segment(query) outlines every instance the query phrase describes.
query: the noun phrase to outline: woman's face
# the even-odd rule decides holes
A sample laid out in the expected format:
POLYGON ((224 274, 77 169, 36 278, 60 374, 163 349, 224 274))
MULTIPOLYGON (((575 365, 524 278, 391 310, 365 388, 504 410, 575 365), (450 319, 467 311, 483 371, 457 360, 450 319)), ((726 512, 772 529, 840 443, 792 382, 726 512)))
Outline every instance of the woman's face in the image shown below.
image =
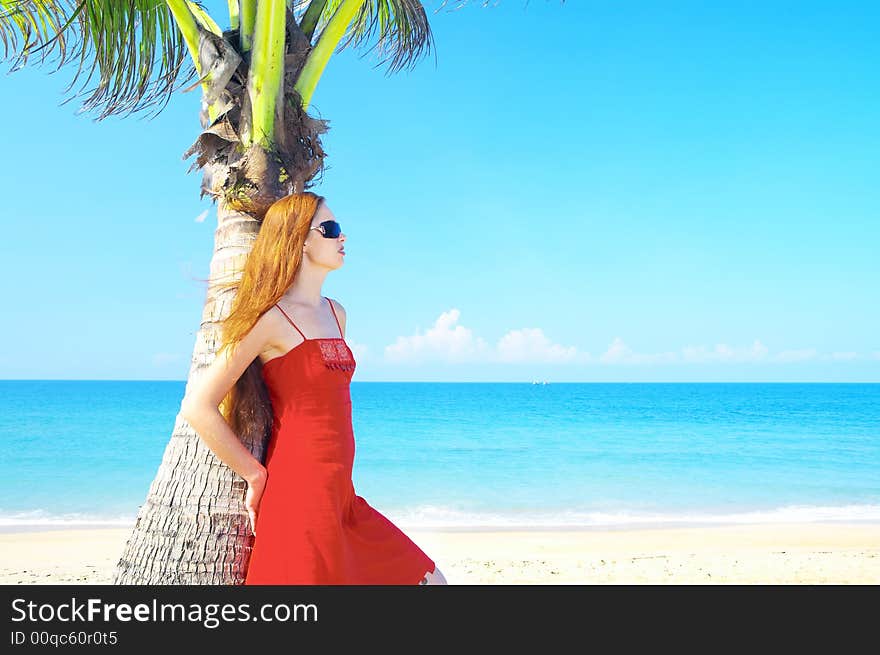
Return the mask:
MULTIPOLYGON (((320 229, 310 229, 305 242, 305 250, 304 254, 312 263, 325 266, 332 269, 340 268, 344 261, 344 243, 346 239, 345 234, 341 231, 338 237, 332 238, 325 237, 320 229)), ((324 202, 321 202, 312 220, 311 228, 318 228, 322 222, 336 220, 334 215, 324 202)))

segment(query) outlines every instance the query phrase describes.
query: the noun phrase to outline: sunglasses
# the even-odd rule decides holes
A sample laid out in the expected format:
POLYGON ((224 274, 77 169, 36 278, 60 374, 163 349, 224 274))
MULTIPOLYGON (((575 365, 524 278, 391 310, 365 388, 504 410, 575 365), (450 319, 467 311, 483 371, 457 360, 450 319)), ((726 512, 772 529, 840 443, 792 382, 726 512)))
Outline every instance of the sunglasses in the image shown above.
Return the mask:
POLYGON ((334 220, 328 220, 319 224, 319 226, 309 228, 312 229, 319 230, 325 238, 337 238, 341 232, 341 227, 339 223, 334 220))

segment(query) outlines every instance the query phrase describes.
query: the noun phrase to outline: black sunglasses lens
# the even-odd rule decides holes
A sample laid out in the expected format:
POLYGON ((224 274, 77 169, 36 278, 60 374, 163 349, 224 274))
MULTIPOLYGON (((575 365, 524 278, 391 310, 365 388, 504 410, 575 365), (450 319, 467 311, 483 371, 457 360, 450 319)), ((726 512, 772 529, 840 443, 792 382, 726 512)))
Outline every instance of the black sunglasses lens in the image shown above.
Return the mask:
POLYGON ((326 221, 321 223, 324 229, 324 236, 327 238, 336 238, 340 235, 341 231, 341 227, 339 223, 335 221, 326 221))

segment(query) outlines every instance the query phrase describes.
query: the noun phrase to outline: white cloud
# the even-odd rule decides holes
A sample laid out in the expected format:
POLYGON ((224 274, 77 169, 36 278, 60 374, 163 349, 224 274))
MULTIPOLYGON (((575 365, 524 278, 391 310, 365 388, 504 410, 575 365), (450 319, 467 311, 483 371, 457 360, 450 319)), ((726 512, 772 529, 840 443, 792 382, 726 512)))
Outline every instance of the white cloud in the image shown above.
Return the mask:
MULTIPOLYGON (((640 353, 628 346, 621 337, 615 337, 605 352, 596 358, 575 346, 566 346, 554 342, 538 327, 511 329, 492 347, 469 328, 459 324, 460 312, 457 308, 442 313, 425 333, 398 337, 396 341, 384 349, 385 360, 396 362, 410 362, 428 359, 450 362, 553 363, 558 364, 595 362, 610 365, 700 363, 729 363, 762 362, 790 363, 821 359, 833 361, 851 361, 860 357, 857 352, 841 351, 820 355, 814 348, 790 349, 771 354, 766 346, 757 338, 750 345, 738 347, 720 343, 711 348, 704 345, 688 345, 679 350, 654 353, 640 353)), ((876 360, 880 359, 880 351, 875 351, 867 356, 876 360)))
POLYGON ((816 350, 812 348, 803 349, 785 350, 772 356, 770 360, 777 362, 787 363, 805 361, 816 358, 818 354, 816 350))
POLYGON ((346 340, 346 342, 349 346, 352 352, 357 363, 361 361, 361 360, 369 358, 369 349, 367 345, 363 344, 359 344, 346 340))
POLYGON ((524 362, 560 363, 589 360, 589 353, 582 353, 575 347, 553 343, 540 328, 527 328, 510 330, 500 338, 494 348, 483 339, 474 335, 472 330, 458 324, 460 312, 457 308, 441 314, 432 327, 423 334, 398 337, 395 343, 384 348, 386 360, 400 362, 420 361, 427 359, 457 362, 468 361, 493 361, 509 363, 524 362))
POLYGON ((598 358, 602 363, 613 364, 642 364, 671 363, 677 361, 678 357, 676 353, 672 352, 667 352, 652 354, 644 354, 635 352, 619 337, 615 337, 607 350, 598 358))
POLYGON ((763 360, 768 355, 768 348, 757 339, 749 347, 733 348, 725 344, 717 344, 712 351, 705 346, 686 346, 682 348, 683 361, 688 362, 700 363, 711 362, 751 362, 763 360))
POLYGON ((577 348, 572 346, 567 347, 551 342, 540 328, 525 328, 508 331, 499 341, 496 347, 496 357, 498 361, 507 362, 547 362, 556 363, 589 360, 589 353, 579 353, 577 348))
POLYGON ((484 339, 474 336, 472 330, 456 324, 460 315, 458 308, 442 313, 433 326, 423 334, 398 337, 395 343, 386 347, 384 351, 387 360, 402 362, 427 359, 438 359, 460 361, 479 359, 487 353, 488 347, 484 339))
POLYGON ((837 361, 850 361, 858 358, 858 352, 847 351, 845 352, 833 352, 822 357, 826 360, 837 361))
POLYGON ((206 209, 195 218, 195 222, 200 223, 204 222, 209 213, 209 209, 206 209))

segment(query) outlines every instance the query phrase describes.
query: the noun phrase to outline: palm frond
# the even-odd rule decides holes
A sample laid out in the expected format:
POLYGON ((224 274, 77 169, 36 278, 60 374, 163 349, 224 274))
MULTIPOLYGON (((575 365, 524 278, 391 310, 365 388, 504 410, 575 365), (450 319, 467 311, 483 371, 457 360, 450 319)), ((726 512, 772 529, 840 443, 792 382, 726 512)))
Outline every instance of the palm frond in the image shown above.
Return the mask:
MULTIPOLYGON (((4 45, 4 59, 15 58, 11 72, 25 66, 30 58, 39 52, 42 64, 51 52, 58 51, 60 58, 56 72, 71 58, 79 58, 79 67, 66 92, 72 88, 87 68, 89 74, 82 86, 87 85, 97 70, 100 79, 77 113, 99 109, 98 122, 112 115, 137 112, 162 102, 154 116, 161 112, 173 93, 196 77, 196 71, 179 28, 164 0, 0 0, 0 38, 4 45), (176 85, 185 60, 190 62, 188 74, 176 85)), ((65 104, 78 96, 73 96, 60 103, 65 104)))
MULTIPOLYGON (((376 37, 378 41, 362 57, 377 49, 381 59, 376 67, 390 61, 387 76, 408 66, 413 67, 422 55, 430 51, 433 44, 433 38, 424 7, 419 0, 367 0, 353 19, 347 32, 347 37, 336 50, 337 54, 349 47, 358 47, 376 37)), ((321 15, 317 22, 317 33, 324 29, 343 0, 312 0, 308 5, 321 4, 321 15)), ((306 12, 305 18, 315 19, 306 12)))
MULTIPOLYGON (((328 0, 308 0, 308 7, 299 24, 303 33, 311 43, 315 29, 328 0)), ((294 11, 297 9, 295 5, 294 11)))

